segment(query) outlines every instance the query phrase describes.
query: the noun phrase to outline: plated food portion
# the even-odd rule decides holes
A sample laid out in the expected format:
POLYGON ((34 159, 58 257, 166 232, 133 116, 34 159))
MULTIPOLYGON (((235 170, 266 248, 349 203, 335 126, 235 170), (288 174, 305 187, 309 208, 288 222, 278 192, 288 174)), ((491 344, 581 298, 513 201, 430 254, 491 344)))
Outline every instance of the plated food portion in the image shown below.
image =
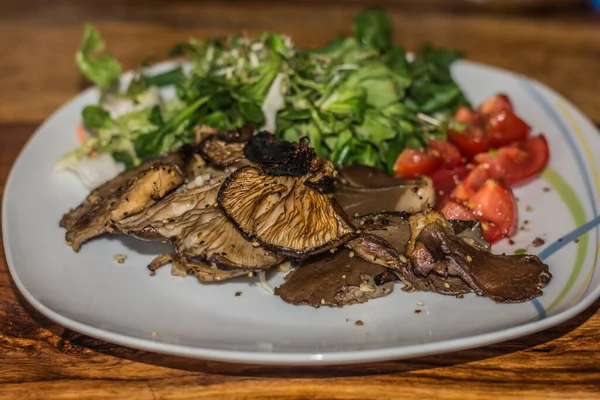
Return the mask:
POLYGON ((551 277, 547 266, 533 255, 493 255, 490 244, 516 233, 517 207, 511 188, 537 176, 547 165, 550 151, 543 135, 529 137, 531 127, 518 116, 507 95, 496 95, 474 109, 450 73, 450 66, 461 54, 427 45, 411 56, 391 41, 391 23, 381 11, 369 8, 354 19, 354 36, 335 39, 326 47, 311 51, 298 50, 286 36, 266 33, 256 40, 245 37, 192 40, 175 48, 173 54, 187 56, 190 69, 177 68, 155 76, 138 69, 124 89, 120 85, 121 64, 109 54, 100 54, 105 45, 96 29, 88 25, 76 62, 83 74, 98 85, 101 95, 98 104, 84 108, 80 147, 62 157, 56 166, 76 172, 93 191, 80 206, 64 215, 59 225, 67 230, 66 239, 76 252, 85 241, 106 233, 124 234, 143 240, 170 242, 173 251, 158 255, 148 266, 152 270, 171 262, 174 275, 192 274, 205 283, 258 274, 265 287, 289 303, 339 307, 387 295, 398 281, 405 291, 429 291, 457 297, 472 292, 499 302, 522 302, 540 295, 551 277), (266 284, 265 272, 273 268, 290 272, 275 291, 266 284), (175 86, 175 98, 165 98, 159 87, 175 86), (114 179, 90 179, 112 174, 114 179))
POLYGON ((173 253, 158 255, 148 267, 153 270, 171 261, 175 274, 194 274, 202 283, 217 282, 240 276, 264 276, 265 271, 276 267, 291 271, 274 293, 290 304, 339 307, 363 302, 392 293, 396 281, 407 291, 428 291, 455 296, 473 292, 500 302, 522 302, 540 295, 551 278, 548 267, 534 255, 494 255, 483 237, 482 224, 477 221, 448 221, 442 214, 431 209, 434 193, 430 179, 400 180, 385 176, 373 168, 357 165, 335 167, 331 162, 318 156, 307 138, 294 143, 279 139, 266 131, 244 136, 251 126, 232 132, 214 132, 165 156, 151 160, 123 173, 93 191, 81 205, 65 215, 61 223, 67 230, 67 240, 76 252, 85 241, 103 233, 124 234, 143 240, 169 241, 173 247, 173 253), (220 150, 206 154, 206 141, 220 141, 220 150), (370 188, 387 191, 385 196, 374 196, 370 188))

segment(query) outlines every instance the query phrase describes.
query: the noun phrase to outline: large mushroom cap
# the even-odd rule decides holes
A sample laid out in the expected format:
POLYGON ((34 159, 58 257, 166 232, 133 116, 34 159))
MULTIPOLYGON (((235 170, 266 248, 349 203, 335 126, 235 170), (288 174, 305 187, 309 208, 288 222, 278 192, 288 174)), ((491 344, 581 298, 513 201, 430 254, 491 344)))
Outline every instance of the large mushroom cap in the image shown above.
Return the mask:
POLYGON ((257 241, 266 247, 291 256, 302 257, 321 252, 340 245, 355 235, 355 229, 332 195, 310 187, 306 182, 318 182, 327 175, 318 173, 299 176, 274 176, 257 167, 246 167, 236 171, 229 176, 221 188, 218 198, 219 205, 247 238, 257 241))
POLYGON ((249 140, 244 150, 248 160, 257 164, 239 169, 231 174, 225 181, 220 190, 218 197, 218 203, 228 217, 246 237, 280 253, 300 258, 321 252, 344 243, 355 235, 355 229, 331 193, 334 181, 333 176, 335 172, 333 165, 329 162, 318 158, 313 149, 309 147, 309 139, 303 139, 297 144, 279 140, 267 132, 261 132, 249 140))

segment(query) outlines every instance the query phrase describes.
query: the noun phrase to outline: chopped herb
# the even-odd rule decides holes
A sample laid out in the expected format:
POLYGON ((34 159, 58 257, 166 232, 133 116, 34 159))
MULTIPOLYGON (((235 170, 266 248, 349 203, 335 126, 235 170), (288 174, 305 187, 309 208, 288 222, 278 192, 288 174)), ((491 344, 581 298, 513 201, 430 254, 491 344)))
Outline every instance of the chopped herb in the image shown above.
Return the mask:
POLYGON ((522 255, 526 254, 526 249, 521 249, 523 248, 515 250, 514 254, 517 255, 522 255))

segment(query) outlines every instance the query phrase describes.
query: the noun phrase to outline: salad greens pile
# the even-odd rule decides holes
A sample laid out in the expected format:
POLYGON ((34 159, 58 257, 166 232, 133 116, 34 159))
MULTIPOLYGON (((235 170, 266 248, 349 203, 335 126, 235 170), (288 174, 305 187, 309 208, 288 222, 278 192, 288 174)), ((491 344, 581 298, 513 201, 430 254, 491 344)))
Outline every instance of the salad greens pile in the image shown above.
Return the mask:
POLYGON ((170 56, 186 56, 190 64, 156 75, 147 75, 142 65, 125 88, 120 87, 121 64, 112 56, 103 52, 104 44, 98 32, 90 25, 86 26, 82 45, 76 56, 77 65, 82 74, 98 86, 101 92, 99 103, 83 109, 83 123, 90 136, 75 153, 82 155, 91 152, 107 153, 130 168, 147 158, 165 153, 194 140, 193 126, 204 125, 229 130, 252 121, 257 127, 273 131, 279 137, 295 141, 305 136, 309 137, 318 154, 338 164, 357 162, 391 171, 395 160, 404 147, 423 148, 431 136, 442 138, 457 108, 469 103, 450 74, 450 65, 462 55, 458 51, 438 49, 426 44, 410 58, 402 46, 392 44, 392 23, 379 9, 367 9, 356 16, 353 22, 354 37, 338 37, 322 48, 310 51, 297 49, 288 37, 267 32, 253 39, 244 36, 194 39, 174 47, 170 56), (157 88, 171 85, 176 89, 174 99, 164 99, 157 88))

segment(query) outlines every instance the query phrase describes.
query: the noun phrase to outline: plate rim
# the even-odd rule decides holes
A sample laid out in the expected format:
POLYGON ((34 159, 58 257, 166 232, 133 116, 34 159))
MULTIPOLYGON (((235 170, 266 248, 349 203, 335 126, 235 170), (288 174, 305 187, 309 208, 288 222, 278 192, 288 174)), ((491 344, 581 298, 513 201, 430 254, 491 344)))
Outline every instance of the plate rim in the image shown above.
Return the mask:
MULTIPOLYGON (((60 113, 78 99, 94 91, 94 86, 80 92, 58 108, 37 128, 24 145, 11 167, 6 182, 2 202, 2 233, 5 256, 9 272, 16 286, 27 301, 39 312, 47 318, 69 329, 95 338, 126 347, 171 355, 234 363, 249 363, 267 365, 293 365, 297 366, 350 364, 404 359, 434 354, 441 354, 485 346, 529 335, 552 327, 568 320, 583 312, 600 297, 600 285, 574 305, 555 315, 543 319, 496 331, 429 343, 394 346, 371 349, 324 352, 277 352, 228 350, 175 344, 161 341, 135 337, 92 326, 65 316, 51 309, 35 298, 22 282, 15 267, 8 232, 7 212, 8 194, 14 184, 13 175, 22 162, 23 156, 36 138, 60 113)), ((548 91, 572 109, 580 113, 584 120, 597 130, 593 122, 570 101, 550 87, 532 78, 498 67, 468 60, 462 60, 458 63, 493 70, 510 76, 516 79, 524 79, 548 91)), ((181 63, 171 61, 163 61, 149 68, 156 69, 168 68, 181 63)), ((132 70, 123 74, 123 80, 132 75, 132 70)))

